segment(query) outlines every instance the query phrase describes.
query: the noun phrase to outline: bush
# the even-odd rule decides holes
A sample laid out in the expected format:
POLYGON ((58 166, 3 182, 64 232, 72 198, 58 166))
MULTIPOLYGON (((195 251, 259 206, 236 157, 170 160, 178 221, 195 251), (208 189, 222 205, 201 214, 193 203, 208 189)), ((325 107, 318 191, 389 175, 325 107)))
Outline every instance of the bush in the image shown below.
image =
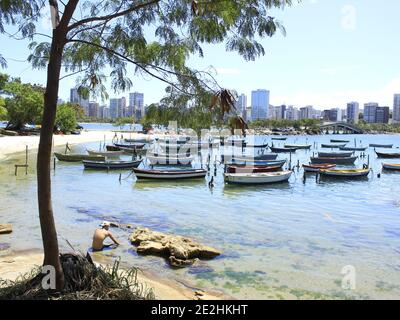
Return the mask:
POLYGON ((77 126, 77 116, 76 111, 72 105, 68 104, 62 104, 57 107, 56 121, 55 123, 58 128, 63 132, 70 132, 75 130, 77 126))

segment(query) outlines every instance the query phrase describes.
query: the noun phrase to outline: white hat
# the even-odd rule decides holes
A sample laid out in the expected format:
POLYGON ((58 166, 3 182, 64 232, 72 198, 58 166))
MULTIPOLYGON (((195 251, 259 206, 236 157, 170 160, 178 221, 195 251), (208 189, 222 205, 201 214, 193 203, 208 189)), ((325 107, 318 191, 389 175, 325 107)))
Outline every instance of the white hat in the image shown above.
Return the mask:
POLYGON ((100 226, 102 227, 106 227, 106 226, 110 227, 110 222, 108 221, 103 221, 100 226))

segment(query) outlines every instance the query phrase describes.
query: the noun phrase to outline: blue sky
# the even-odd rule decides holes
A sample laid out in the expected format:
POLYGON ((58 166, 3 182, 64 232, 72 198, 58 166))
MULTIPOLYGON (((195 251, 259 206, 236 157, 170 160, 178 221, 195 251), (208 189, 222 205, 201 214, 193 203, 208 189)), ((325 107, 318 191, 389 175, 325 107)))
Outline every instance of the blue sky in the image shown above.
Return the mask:
MULTIPOLYGON (((345 107, 346 102, 355 101, 362 103, 373 101, 393 107, 393 93, 400 93, 400 20, 398 16, 400 9, 400 0, 303 0, 300 4, 281 10, 274 11, 273 15, 283 23, 287 31, 286 38, 278 32, 274 37, 261 40, 266 50, 266 55, 253 62, 246 62, 237 53, 225 52, 224 45, 204 46, 205 55, 204 59, 192 58, 189 63, 195 68, 205 69, 212 65, 217 71, 217 78, 222 86, 247 94, 250 104, 250 91, 256 89, 270 89, 271 105, 292 104, 297 106, 312 105, 319 109, 334 107, 345 107)), ((28 55, 27 42, 7 39, 3 34, 0 38, 0 51, 9 61, 9 67, 4 71, 25 81, 45 84, 46 71, 32 70, 29 64, 24 61, 28 55)), ((164 94, 164 84, 154 80, 133 77, 133 91, 144 92, 146 105, 158 101, 164 94)), ((75 79, 71 77, 61 81, 59 96, 66 100, 69 96, 69 89, 75 85, 75 79)), ((49 32, 48 22, 44 19, 40 24, 41 28, 49 32)), ((128 96, 128 93, 115 93, 110 91, 110 97, 128 96)))

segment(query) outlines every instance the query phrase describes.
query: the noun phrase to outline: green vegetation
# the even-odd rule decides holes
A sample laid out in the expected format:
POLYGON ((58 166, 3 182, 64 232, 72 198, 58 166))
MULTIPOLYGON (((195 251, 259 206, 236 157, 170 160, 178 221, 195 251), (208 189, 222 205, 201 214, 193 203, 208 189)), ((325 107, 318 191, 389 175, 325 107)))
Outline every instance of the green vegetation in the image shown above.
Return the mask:
POLYGON ((368 124, 364 122, 361 122, 357 124, 357 128, 358 127, 362 129, 366 132, 377 133, 400 133, 400 123, 398 124, 368 124))
POLYGON ((6 108, 5 107, 5 99, 1 97, 0 98, 0 121, 3 121, 8 119, 8 113, 6 108))
MULTIPOLYGON (((9 129, 21 130, 24 124, 33 124, 40 125, 43 113, 44 93, 45 89, 38 85, 33 85, 29 83, 22 83, 19 78, 13 78, 5 74, 0 74, 0 105, 0 120, 8 120, 8 125, 9 129)), ((55 124, 62 132, 69 132, 75 130, 77 125, 77 119, 83 117, 84 111, 78 104, 66 103, 57 106, 57 112, 55 124)))
POLYGON ((290 120, 285 120, 287 119, 277 120, 268 119, 266 120, 259 120, 253 121, 249 123, 249 127, 253 129, 256 128, 283 129, 281 128, 293 128, 297 130, 304 128, 305 131, 309 129, 313 131, 315 130, 318 131, 319 129, 319 124, 322 122, 318 119, 312 119, 290 120))
POLYGON ((43 111, 43 101, 44 88, 40 86, 36 85, 22 83, 19 78, 10 78, 9 76, 2 74, 0 84, 0 92, 4 97, 4 107, 7 111, 7 116, 9 123, 8 127, 15 129, 21 129, 23 125, 32 123, 40 125, 43 111))
POLYGON ((63 132, 70 132, 75 130, 77 126, 77 111, 76 106, 72 105, 74 104, 67 103, 66 104, 62 104, 57 106, 57 111, 55 125, 63 132))

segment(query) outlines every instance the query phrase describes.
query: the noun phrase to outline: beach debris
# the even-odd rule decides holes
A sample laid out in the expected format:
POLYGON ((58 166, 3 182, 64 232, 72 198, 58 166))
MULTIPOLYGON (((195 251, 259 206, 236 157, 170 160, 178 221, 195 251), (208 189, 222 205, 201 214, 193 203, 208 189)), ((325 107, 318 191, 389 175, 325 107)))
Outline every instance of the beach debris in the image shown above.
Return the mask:
POLYGON ((149 255, 155 255, 167 258, 167 260, 172 267, 181 268, 192 265, 199 259, 211 259, 221 254, 219 251, 211 247, 200 244, 187 237, 180 236, 149 230, 151 229, 140 227, 136 227, 133 233, 129 237, 130 242, 134 245, 136 245, 138 254, 149 255))
POLYGON ((7 234, 12 233, 12 225, 10 224, 0 224, 0 234, 7 234))

